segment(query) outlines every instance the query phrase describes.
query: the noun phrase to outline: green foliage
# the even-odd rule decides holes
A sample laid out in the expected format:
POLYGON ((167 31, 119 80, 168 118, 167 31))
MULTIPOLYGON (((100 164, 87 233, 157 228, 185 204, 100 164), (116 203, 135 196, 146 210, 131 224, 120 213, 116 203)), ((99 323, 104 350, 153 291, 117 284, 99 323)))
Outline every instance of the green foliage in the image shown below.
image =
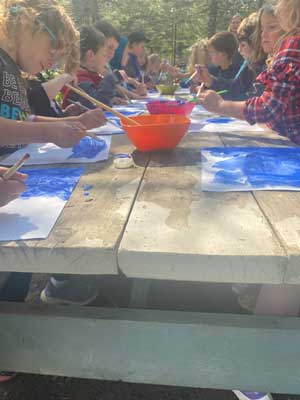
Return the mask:
MULTIPOLYGON (((186 61, 188 49, 192 44, 200 38, 208 37, 218 31, 227 29, 229 21, 233 15, 238 13, 243 17, 259 9, 264 0, 100 0, 95 6, 95 0, 72 0, 73 6, 81 2, 84 6, 84 10, 94 14, 91 18, 95 19, 95 14, 99 13, 99 18, 103 18, 109 21, 119 29, 122 34, 126 35, 135 30, 144 30, 146 34, 151 40, 148 47, 151 52, 157 52, 163 57, 172 61, 173 48, 176 47, 176 59, 178 64, 181 61, 186 61), (176 35, 176 46, 174 46, 174 41, 176 35)), ((79 16, 74 15, 76 20, 80 20, 79 16)), ((65 4, 68 0, 62 0, 65 4)), ((74 6, 72 10, 76 13, 74 6)), ((88 15, 84 18, 89 19, 88 15)))

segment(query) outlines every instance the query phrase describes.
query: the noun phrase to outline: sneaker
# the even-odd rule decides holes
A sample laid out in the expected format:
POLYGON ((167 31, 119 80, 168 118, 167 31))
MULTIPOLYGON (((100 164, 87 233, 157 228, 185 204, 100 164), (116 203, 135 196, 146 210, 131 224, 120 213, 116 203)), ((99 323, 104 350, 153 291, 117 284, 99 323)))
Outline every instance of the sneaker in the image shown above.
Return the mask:
POLYGON ((85 282, 83 279, 70 279, 62 281, 58 281, 54 278, 52 276, 42 291, 40 295, 41 300, 45 303, 49 304, 66 305, 80 305, 82 306, 87 305, 94 301, 98 295, 98 292, 94 286, 90 283, 85 282))
POLYGON ((237 396, 239 400, 273 400, 272 395, 268 393, 254 392, 243 392, 235 390, 233 391, 236 396, 237 396))
POLYGON ((9 381, 14 378, 17 374, 15 372, 1 371, 0 372, 0 383, 3 383, 9 381))

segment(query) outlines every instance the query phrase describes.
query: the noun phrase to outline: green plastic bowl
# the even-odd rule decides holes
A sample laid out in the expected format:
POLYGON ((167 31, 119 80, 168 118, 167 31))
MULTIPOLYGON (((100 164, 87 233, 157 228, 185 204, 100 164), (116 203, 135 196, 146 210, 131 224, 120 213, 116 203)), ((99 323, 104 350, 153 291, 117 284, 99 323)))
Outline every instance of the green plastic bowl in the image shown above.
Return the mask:
POLYGON ((164 84, 158 84, 160 85, 156 85, 157 89, 159 90, 162 95, 174 95, 175 91, 178 89, 179 85, 177 84, 172 84, 168 85, 164 84))

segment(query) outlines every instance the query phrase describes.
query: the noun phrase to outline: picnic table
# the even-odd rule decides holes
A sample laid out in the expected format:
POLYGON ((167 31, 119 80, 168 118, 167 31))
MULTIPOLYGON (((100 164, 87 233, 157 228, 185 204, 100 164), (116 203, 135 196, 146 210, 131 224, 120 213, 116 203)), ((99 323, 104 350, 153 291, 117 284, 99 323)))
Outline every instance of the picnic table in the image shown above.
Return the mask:
MULTIPOLYGON (((152 310, 147 308, 148 289, 157 280, 192 282, 250 283, 265 284, 299 284, 300 229, 299 192, 280 192, 208 193, 201 190, 201 148, 219 146, 292 146, 289 141, 266 129, 265 132, 243 132, 223 133, 202 131, 188 134, 174 151, 145 154, 133 152, 137 168, 122 170, 114 168, 112 161, 88 166, 84 175, 47 240, 35 241, 6 242, 0 245, 0 271, 105 275, 122 275, 133 280, 130 308, 56 307, 43 305, 0 303, 0 369, 55 375, 196 387, 251 390, 288 393, 300 393, 300 321, 296 318, 286 317, 152 310), (92 200, 87 201, 80 188, 83 184, 93 185, 92 200)), ((124 136, 114 136, 111 153, 132 152, 134 149, 124 136)))

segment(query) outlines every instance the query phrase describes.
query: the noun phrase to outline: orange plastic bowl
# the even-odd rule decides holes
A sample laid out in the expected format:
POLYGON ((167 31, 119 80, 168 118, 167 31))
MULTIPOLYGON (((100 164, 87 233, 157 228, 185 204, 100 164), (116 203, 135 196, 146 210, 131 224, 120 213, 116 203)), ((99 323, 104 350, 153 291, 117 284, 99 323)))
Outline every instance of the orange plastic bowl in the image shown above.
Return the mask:
POLYGON ((144 152, 156 150, 170 149, 175 148, 187 132, 190 124, 190 119, 181 115, 145 115, 141 116, 129 117, 134 121, 138 122, 140 126, 131 124, 128 120, 122 119, 121 122, 123 128, 132 142, 138 150, 144 152))

